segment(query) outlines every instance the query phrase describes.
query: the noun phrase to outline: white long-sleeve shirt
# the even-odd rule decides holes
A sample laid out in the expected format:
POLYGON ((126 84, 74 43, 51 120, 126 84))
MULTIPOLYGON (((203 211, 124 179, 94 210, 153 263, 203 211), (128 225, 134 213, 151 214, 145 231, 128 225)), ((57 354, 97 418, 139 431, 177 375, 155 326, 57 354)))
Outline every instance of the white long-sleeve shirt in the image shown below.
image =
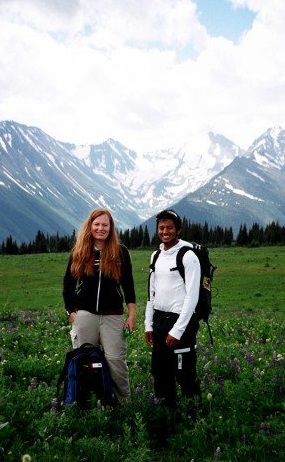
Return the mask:
MULTIPOLYGON (((145 331, 152 331, 154 309, 162 311, 175 313, 179 314, 179 318, 170 331, 169 334, 179 340, 184 332, 195 310, 199 296, 201 269, 198 257, 191 251, 185 253, 183 257, 183 264, 185 271, 185 284, 179 272, 180 271, 170 271, 170 269, 176 267, 176 258, 179 247, 188 246, 191 248, 191 244, 180 239, 177 244, 168 250, 164 250, 164 245, 160 244, 161 252, 155 264, 155 270, 150 276, 150 296, 146 306, 145 321, 145 331)), ((155 251, 151 257, 151 263, 152 261, 155 251)))

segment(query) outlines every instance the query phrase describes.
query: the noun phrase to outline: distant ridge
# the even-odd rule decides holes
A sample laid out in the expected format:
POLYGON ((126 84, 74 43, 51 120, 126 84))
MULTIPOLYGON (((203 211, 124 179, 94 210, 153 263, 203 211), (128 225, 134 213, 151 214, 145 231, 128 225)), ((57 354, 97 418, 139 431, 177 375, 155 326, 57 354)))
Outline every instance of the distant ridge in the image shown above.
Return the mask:
POLYGON ((285 190, 284 173, 285 131, 280 127, 271 128, 254 141, 247 151, 241 150, 239 146, 219 134, 210 133, 202 139, 177 148, 139 154, 125 147, 117 141, 110 139, 99 145, 81 146, 55 140, 38 128, 4 120, 0 124, 0 241, 10 236, 21 242, 33 239, 38 230, 50 234, 70 234, 77 229, 91 209, 97 207, 106 207, 112 210, 118 229, 132 228, 141 224, 149 224, 151 233, 154 228, 153 216, 160 210, 167 207, 175 207, 179 213, 194 222, 207 223, 211 226, 231 226, 236 233, 242 222, 250 226, 255 222, 265 225, 274 220, 285 224, 285 190))

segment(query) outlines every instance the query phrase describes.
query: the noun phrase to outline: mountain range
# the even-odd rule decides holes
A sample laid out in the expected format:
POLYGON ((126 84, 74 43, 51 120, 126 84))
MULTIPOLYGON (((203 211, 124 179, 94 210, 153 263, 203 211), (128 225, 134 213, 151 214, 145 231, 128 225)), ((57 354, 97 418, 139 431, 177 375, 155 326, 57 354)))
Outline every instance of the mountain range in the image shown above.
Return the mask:
POLYGON ((251 144, 248 150, 244 150, 220 134, 210 132, 203 137, 180 147, 143 153, 136 153, 111 138, 99 145, 77 145, 56 140, 37 127, 31 127, 12 121, 1 121, 0 126, 0 241, 4 240, 10 235, 19 242, 26 242, 33 239, 38 230, 50 235, 54 234, 65 235, 77 230, 92 208, 106 207, 112 211, 118 230, 147 225, 151 234, 155 231, 153 216, 160 210, 170 207, 193 222, 207 223, 212 226, 232 227, 235 234, 242 223, 250 227, 254 222, 264 226, 272 221, 285 222, 285 185, 284 180, 285 158, 285 131, 280 127, 270 128, 251 144))

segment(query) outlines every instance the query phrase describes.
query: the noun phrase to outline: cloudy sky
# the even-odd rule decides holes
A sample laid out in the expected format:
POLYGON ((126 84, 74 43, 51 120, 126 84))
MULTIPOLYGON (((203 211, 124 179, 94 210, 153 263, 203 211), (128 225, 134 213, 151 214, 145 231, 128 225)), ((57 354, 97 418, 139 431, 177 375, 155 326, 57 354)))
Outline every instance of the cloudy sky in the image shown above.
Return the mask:
POLYGON ((98 144, 112 137, 127 147, 141 152, 191 143, 192 139, 211 130, 222 134, 245 149, 268 128, 278 125, 285 127, 285 26, 285 0, 0 0, 0 120, 13 120, 28 125, 37 126, 58 140, 80 144, 98 144))

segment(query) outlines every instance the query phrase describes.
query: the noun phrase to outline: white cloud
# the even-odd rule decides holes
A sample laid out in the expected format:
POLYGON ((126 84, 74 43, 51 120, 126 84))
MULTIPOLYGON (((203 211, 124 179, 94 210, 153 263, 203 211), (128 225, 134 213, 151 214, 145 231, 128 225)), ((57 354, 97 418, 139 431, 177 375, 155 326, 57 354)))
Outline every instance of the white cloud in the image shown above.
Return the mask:
POLYGON ((268 127, 284 124, 285 85, 284 30, 282 22, 285 11, 284 0, 231 0, 235 7, 248 7, 257 14, 252 28, 242 36, 238 45, 222 37, 214 38, 209 36, 205 28, 199 23, 195 3, 189 0, 24 0, 0 0, 0 120, 12 119, 25 124, 37 126, 56 138, 65 141, 80 143, 100 143, 111 136, 132 149, 147 150, 183 144, 199 133, 211 130, 221 133, 246 147, 268 127))

